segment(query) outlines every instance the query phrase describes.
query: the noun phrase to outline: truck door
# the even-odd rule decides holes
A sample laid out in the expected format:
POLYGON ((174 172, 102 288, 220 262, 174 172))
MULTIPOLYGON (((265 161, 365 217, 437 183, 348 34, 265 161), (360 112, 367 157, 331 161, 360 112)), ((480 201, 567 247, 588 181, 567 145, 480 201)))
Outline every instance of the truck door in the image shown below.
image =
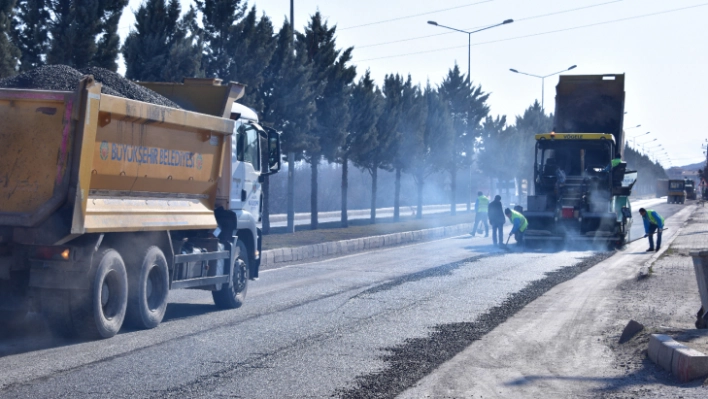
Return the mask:
POLYGON ((248 123, 243 123, 237 130, 237 136, 232 142, 232 181, 230 197, 230 205, 231 209, 240 209, 250 213, 257 218, 259 214, 259 210, 261 194, 261 186, 258 180, 261 167, 259 141, 259 131, 255 124, 248 123))

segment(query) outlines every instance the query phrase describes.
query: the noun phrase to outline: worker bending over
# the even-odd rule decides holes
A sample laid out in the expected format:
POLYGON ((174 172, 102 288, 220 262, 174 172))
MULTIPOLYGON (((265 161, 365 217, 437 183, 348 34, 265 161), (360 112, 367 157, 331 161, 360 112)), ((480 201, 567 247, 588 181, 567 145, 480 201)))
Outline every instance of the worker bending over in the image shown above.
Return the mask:
POLYGON ((509 233, 509 237, 514 236, 516 241, 519 245, 523 245, 524 241, 524 233, 528 227, 528 223, 526 218, 520 213, 514 210, 506 208, 504 212, 509 219, 513 226, 511 232, 509 233))
POLYGON ((649 243, 649 247, 645 252, 650 252, 654 251, 658 252, 661 246, 662 235, 662 231, 664 228, 664 218, 659 215, 658 213, 651 209, 647 210, 640 207, 639 212, 643 219, 645 230, 645 237, 648 237, 649 243), (657 235, 657 244, 655 250, 653 235, 655 232, 657 235))

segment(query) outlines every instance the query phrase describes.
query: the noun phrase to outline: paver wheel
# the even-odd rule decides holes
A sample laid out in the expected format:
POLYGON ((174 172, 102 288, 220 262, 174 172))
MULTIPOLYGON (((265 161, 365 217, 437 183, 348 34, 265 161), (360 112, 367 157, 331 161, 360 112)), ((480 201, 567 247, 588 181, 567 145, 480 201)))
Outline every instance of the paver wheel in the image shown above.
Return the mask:
POLYGON ((233 276, 230 284, 223 284, 221 289, 217 291, 212 291, 213 300, 217 307, 224 309, 233 309, 238 308, 243 305, 246 295, 249 276, 249 266, 248 251, 246 247, 241 241, 236 241, 240 251, 233 265, 233 276))
POLYGON ((169 269, 163 252, 157 246, 151 246, 146 251, 138 263, 129 265, 129 271, 128 278, 129 284, 126 322, 131 326, 142 329, 148 329, 153 328, 160 324, 165 314, 169 289, 169 269))

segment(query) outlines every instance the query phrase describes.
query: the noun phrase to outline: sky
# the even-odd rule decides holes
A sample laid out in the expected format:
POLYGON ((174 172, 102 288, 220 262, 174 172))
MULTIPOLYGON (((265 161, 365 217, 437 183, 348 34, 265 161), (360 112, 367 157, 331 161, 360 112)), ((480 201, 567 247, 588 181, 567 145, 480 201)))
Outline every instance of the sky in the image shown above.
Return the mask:
MULTIPOLYGON (((472 82, 491 94, 488 101, 492 115, 506 115, 509 124, 536 100, 541 101, 543 87, 545 109, 551 112, 555 107, 554 94, 559 75, 542 79, 510 72, 509 68, 539 76, 549 75, 577 64, 575 69, 562 74, 625 74, 625 128, 628 138, 666 166, 686 165, 704 160, 702 145, 708 141, 708 130, 701 123, 703 112, 708 112, 708 53, 705 46, 708 36, 708 1, 694 0, 534 0, 442 0, 434 2, 419 0, 295 0, 295 25, 300 31, 315 12, 320 11, 330 25, 337 25, 337 43, 341 48, 354 47, 353 62, 360 76, 369 69, 379 85, 387 73, 410 74, 416 83, 439 85, 451 67, 457 64, 466 74, 470 50, 472 82), (431 19, 439 24, 468 31, 500 23, 512 18, 515 22, 472 34, 469 48, 468 35, 427 24, 431 19)), ((290 14, 290 0, 250 0, 249 4, 272 19, 276 32, 290 14)), ((133 23, 132 11, 138 8, 143 0, 131 0, 120 24, 120 34, 125 37, 133 23)), ((192 0, 181 0, 185 10, 192 0)))

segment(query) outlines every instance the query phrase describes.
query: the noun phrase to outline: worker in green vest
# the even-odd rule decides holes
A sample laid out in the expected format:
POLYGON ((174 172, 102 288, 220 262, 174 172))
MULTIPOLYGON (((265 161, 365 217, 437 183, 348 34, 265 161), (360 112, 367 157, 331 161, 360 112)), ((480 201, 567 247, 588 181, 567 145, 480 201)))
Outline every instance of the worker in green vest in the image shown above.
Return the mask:
POLYGON ((645 230, 645 237, 647 237, 649 241, 649 249, 645 250, 648 252, 659 251, 661 245, 662 235, 662 231, 664 228, 664 218, 659 215, 655 210, 640 208, 639 212, 643 219, 645 230), (654 246, 653 233, 657 233, 656 249, 654 246))
POLYGON ((605 172, 609 172, 611 171, 621 163, 622 163, 621 155, 618 153, 617 153, 610 163, 604 170, 605 172))
POLYGON ((477 231, 478 225, 480 222, 483 223, 485 231, 485 236, 483 237, 488 237, 489 230, 488 221, 488 217, 489 199, 479 190, 478 195, 475 204, 475 220, 472 232, 470 234, 474 237, 477 231))
POLYGON ((514 210, 507 208, 505 210, 505 214, 509 219, 513 226, 509 236, 514 235, 516 241, 519 245, 523 245, 524 241, 524 234, 528 226, 528 222, 526 218, 520 213, 514 210))

